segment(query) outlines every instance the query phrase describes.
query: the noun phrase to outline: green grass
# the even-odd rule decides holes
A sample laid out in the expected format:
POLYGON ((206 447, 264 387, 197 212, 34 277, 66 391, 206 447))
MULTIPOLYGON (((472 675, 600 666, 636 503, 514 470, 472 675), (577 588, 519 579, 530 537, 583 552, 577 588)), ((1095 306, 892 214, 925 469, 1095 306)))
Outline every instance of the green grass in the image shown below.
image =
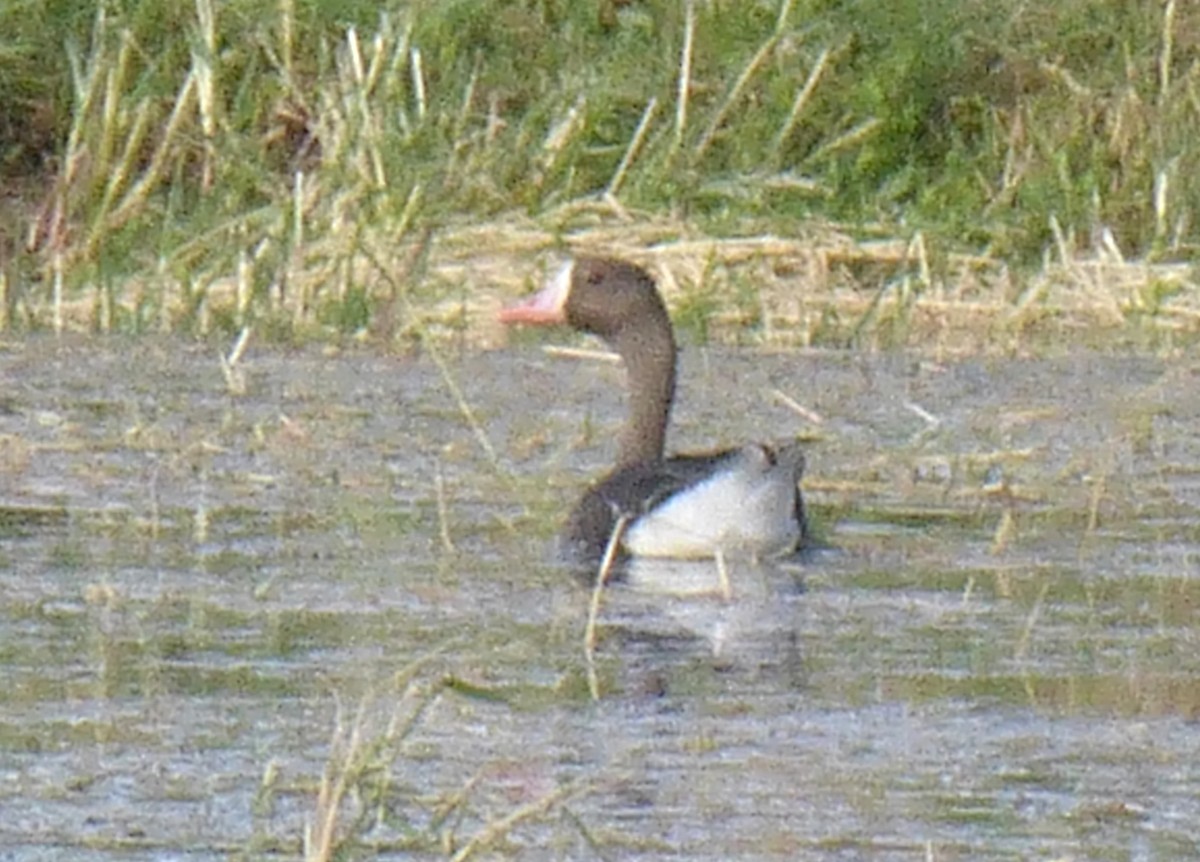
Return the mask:
MULTIPOLYGON (((506 289, 519 285, 537 253, 564 243, 643 251, 683 238, 794 237, 805 247, 824 248, 821 225, 834 225, 860 256, 815 287, 900 296, 892 305, 828 302, 844 319, 800 339, 881 346, 920 342, 928 335, 907 304, 982 284, 989 301, 1010 314, 1007 335, 1073 310, 1050 292, 1030 298, 1011 282, 1038 274, 1079 287, 1071 261, 1100 249, 1108 263, 1190 261, 1195 246, 1200 68, 1191 62, 1200 10, 1182 3, 1069 0, 1043 8, 1011 1, 943 0, 741 3, 670 0, 444 0, 383 4, 358 0, 190 3, 175 11, 150 0, 75 4, 17 1, 0 8, 0 168, 16 203, 0 219, 0 327, 23 331, 80 327, 101 331, 236 331, 249 324, 280 340, 366 333, 419 339, 499 269, 506 289), (881 260, 867 240, 897 239, 907 252, 881 260), (471 225, 493 231, 456 244, 455 236, 471 225)), ((1158 323, 1172 340, 1197 328, 1190 268, 1144 273, 1115 297, 1123 327, 1158 323)), ((700 286, 685 305, 704 335, 716 310, 742 307, 745 297, 700 286)), ((700 250, 693 282, 746 260, 700 250)))

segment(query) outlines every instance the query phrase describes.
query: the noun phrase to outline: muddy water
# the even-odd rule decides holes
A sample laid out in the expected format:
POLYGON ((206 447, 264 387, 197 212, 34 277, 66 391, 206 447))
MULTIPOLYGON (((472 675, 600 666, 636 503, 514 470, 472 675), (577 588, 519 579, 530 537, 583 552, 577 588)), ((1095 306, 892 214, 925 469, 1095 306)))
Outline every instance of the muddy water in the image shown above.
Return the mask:
POLYGON ((337 833, 358 856, 439 858, 492 835, 491 853, 522 858, 1177 859, 1200 849, 1200 368, 1188 361, 1082 354, 1039 360, 688 351, 673 442, 679 449, 800 434, 810 439, 807 485, 821 546, 785 566, 734 565, 731 602, 705 593, 706 569, 684 572, 700 595, 666 594, 643 579, 611 589, 603 611, 595 669, 604 697, 590 702, 581 640, 588 592, 556 567, 548 549, 555 525, 583 482, 607 463, 620 417, 620 370, 525 348, 447 358, 448 378, 431 359, 253 350, 240 367, 242 394, 231 394, 214 350, 176 343, 61 345, 33 340, 0 349, 0 858, 51 860, 297 858, 322 774, 347 748, 335 728, 359 727, 360 747, 337 833))

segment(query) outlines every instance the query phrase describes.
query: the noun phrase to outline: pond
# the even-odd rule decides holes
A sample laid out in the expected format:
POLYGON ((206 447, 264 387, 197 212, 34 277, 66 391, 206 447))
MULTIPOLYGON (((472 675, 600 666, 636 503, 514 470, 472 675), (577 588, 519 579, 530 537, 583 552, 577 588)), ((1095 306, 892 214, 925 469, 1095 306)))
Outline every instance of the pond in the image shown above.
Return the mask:
POLYGON ((581 488, 610 463, 623 413, 620 367, 542 352, 535 345, 435 356, 254 348, 226 375, 214 348, 181 342, 28 340, 0 345, 0 764, 0 859, 58 860, 299 858, 323 834, 349 858, 799 858, 816 860, 1169 859, 1196 856, 1200 835, 1200 363, 1076 352, 1047 358, 992 358, 820 351, 685 350, 671 448, 683 450, 801 435, 808 443, 804 488, 815 525, 815 546, 791 561, 732 567, 733 596, 662 591, 633 576, 605 591, 594 667, 600 699, 589 696, 583 638, 591 589, 555 563, 552 536, 581 488))

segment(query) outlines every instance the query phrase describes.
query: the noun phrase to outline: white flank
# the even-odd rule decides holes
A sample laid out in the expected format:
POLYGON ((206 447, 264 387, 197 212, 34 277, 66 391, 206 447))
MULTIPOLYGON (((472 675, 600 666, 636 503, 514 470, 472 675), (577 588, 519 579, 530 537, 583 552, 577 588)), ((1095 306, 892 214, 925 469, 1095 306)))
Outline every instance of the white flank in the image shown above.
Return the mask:
POLYGON ((675 495, 636 521, 626 534, 624 545, 631 554, 638 556, 692 559, 713 557, 718 551, 747 553, 753 556, 769 556, 790 551, 799 539, 799 528, 794 515, 795 480, 792 465, 773 464, 763 446, 746 445, 710 478, 675 495))

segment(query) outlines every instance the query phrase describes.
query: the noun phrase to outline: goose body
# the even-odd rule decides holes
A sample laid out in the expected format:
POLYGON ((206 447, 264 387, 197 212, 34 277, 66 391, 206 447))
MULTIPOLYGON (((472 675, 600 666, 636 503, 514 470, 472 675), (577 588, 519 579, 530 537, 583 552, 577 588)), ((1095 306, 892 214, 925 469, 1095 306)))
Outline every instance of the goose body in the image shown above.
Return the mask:
POLYGON ((568 557, 581 563, 600 560, 621 517, 626 518, 620 546, 624 554, 640 557, 699 559, 740 552, 756 557, 783 555, 799 547, 805 536, 805 516, 798 482, 804 467, 803 453, 795 441, 779 447, 757 442, 718 452, 664 457, 665 434, 674 393, 676 349, 671 324, 661 297, 651 277, 638 266, 606 258, 580 257, 565 264, 540 292, 500 313, 501 322, 539 325, 562 324, 600 336, 620 354, 628 373, 629 415, 621 438, 617 465, 587 490, 569 517, 563 538, 568 557))

